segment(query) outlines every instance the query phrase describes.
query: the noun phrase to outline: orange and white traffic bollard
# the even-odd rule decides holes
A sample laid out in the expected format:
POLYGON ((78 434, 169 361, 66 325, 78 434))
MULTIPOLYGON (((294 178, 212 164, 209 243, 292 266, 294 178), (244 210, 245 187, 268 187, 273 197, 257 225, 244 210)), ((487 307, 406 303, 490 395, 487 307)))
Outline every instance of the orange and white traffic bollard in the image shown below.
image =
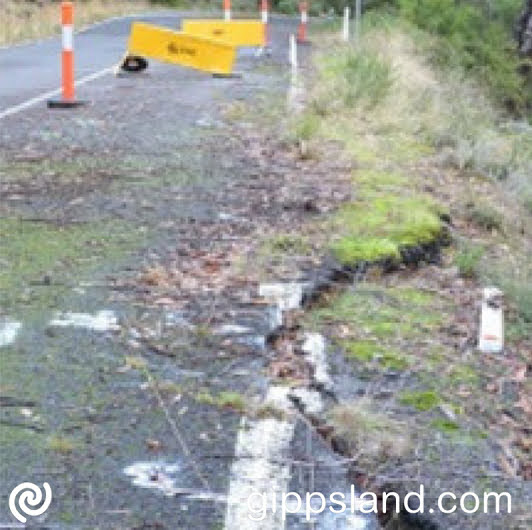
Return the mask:
POLYGON ((61 100, 52 100, 47 103, 50 108, 71 108, 83 105, 83 102, 75 100, 74 54, 73 45, 73 3, 70 1, 63 1, 61 5, 62 31, 62 75, 61 100))
POLYGON ((224 17, 225 21, 230 21, 231 19, 231 0, 224 0, 223 7, 224 5, 224 17))
POLYGON ((307 35, 308 13, 308 3, 305 1, 300 2, 299 6, 301 18, 300 23, 298 28, 297 41, 300 43, 307 43, 307 35))

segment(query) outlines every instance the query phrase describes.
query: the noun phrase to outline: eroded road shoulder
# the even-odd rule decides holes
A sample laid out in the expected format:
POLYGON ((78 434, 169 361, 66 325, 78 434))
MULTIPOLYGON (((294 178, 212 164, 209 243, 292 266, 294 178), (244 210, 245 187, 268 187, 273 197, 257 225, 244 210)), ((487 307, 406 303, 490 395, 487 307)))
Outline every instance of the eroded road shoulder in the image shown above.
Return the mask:
MULTIPOLYGON (((259 477, 287 470, 282 487, 325 490, 345 481, 334 455, 290 406, 291 421, 285 422, 267 399, 282 387, 271 390, 269 368, 274 355, 266 339, 280 322, 278 304, 258 295, 264 269, 240 261, 261 235, 271 233, 318 213, 321 199, 308 200, 315 176, 299 183, 290 182, 290 159, 266 153, 272 164, 265 165, 252 153, 263 148, 251 128, 230 128, 231 119, 243 108, 286 97, 286 48, 294 24, 285 19, 273 23, 273 56, 258 58, 253 51, 242 51, 239 66, 245 77, 228 81, 168 66, 153 65, 147 75, 134 78, 104 77, 84 87, 84 94, 96 104, 72 113, 52 113, 39 106, 5 119, 0 133, 1 227, 4 252, 2 257, 1 372, 2 479, 0 520, 9 521, 7 497, 19 482, 50 483, 55 499, 41 521, 64 528, 232 528, 241 515, 231 509, 241 478, 237 468, 251 458, 259 477), (249 432, 263 433, 264 454, 249 454, 249 432)), ((331 178, 329 194, 340 202, 346 191, 331 178)), ((293 529, 305 524, 304 512, 291 518, 293 529)), ((272 521, 249 527, 275 528, 272 521)), ((338 523, 324 518, 322 528, 338 523)))

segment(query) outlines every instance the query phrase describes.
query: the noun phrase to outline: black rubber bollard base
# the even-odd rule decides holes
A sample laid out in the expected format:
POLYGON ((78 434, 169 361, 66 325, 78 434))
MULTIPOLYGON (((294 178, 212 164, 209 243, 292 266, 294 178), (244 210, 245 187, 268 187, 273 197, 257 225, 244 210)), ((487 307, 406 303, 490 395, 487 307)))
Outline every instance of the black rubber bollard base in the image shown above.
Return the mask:
POLYGON ((48 108, 53 109, 69 109, 78 108, 87 105, 87 101, 81 101, 77 100, 73 101, 63 100, 49 100, 47 103, 48 108))
POLYGON ((238 79, 243 77, 243 74, 240 72, 234 72, 232 73, 227 74, 221 73, 213 73, 212 76, 213 78, 226 79, 238 79))

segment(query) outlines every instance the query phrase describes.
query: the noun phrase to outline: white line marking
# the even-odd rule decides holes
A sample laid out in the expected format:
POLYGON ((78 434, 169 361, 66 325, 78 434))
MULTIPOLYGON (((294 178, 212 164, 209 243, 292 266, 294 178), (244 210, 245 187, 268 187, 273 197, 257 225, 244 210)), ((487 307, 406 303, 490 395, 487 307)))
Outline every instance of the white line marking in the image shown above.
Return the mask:
MULTIPOLYGON (((37 104, 47 100, 62 93, 60 88, 55 90, 44 93, 29 100, 0 112, 0 120, 7 117, 18 113, 37 104)), ((74 86, 79 86, 90 82, 100 78, 114 71, 115 65, 86 76, 76 81, 74 86)))
POLYGON ((8 346, 12 344, 15 340, 22 325, 20 322, 18 322, 7 320, 0 324, 0 347, 8 346))
POLYGON ((69 326, 89 329, 95 331, 106 331, 119 329, 118 322, 115 313, 110 310, 101 310, 93 315, 85 313, 58 313, 54 319, 49 324, 50 326, 65 327, 69 327, 69 326))

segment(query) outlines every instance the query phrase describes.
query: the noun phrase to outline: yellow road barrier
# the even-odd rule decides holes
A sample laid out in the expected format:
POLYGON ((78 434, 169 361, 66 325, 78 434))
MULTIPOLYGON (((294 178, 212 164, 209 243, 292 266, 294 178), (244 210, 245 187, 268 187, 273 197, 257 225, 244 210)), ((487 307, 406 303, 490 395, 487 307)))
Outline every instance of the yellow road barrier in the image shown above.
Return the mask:
POLYGON ((223 41, 237 47, 253 47, 265 45, 265 33, 264 24, 258 20, 232 20, 228 21, 222 20, 200 19, 184 19, 182 25, 183 32, 206 37, 223 41))
POLYGON ((225 42, 213 40, 204 36, 191 35, 183 32, 176 32, 169 29, 142 23, 133 23, 128 46, 128 55, 152 58, 164 62, 173 63, 216 74, 232 74, 236 53, 235 47, 225 42))

